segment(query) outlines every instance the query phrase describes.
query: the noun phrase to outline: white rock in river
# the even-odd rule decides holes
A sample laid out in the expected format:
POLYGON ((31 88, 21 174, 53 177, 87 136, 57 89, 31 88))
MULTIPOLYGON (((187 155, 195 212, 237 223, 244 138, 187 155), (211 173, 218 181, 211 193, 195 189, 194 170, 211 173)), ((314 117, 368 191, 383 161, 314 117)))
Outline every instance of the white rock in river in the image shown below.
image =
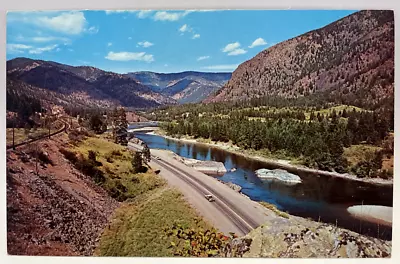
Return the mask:
POLYGON ((290 183, 301 183, 302 181, 300 177, 294 174, 290 173, 285 170, 279 169, 272 170, 266 169, 260 169, 255 171, 256 175, 260 178, 265 179, 274 179, 285 182, 290 183))
POLYGON ((351 206, 347 208, 347 211, 354 217, 358 219, 367 221, 388 226, 392 226, 393 210, 393 208, 391 207, 375 205, 357 205, 355 206, 351 206))

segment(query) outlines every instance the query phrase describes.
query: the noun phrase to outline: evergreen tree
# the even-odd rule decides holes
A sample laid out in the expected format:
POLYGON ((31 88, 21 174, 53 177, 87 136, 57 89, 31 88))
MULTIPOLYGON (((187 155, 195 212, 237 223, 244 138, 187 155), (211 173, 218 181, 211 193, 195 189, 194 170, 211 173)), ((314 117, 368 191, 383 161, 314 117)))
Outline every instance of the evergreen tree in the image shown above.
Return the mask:
POLYGON ((146 163, 150 162, 151 158, 151 155, 150 150, 147 144, 143 147, 142 153, 144 162, 146 163))
POLYGON ((115 143, 123 145, 127 145, 128 142, 127 137, 128 132, 127 131, 128 127, 128 123, 126 117, 126 113, 124 108, 115 108, 111 115, 112 119, 113 127, 113 134, 115 141, 115 143))
POLYGON ((132 165, 134 173, 138 173, 143 171, 143 161, 142 156, 140 152, 135 152, 135 154, 132 161, 132 165))

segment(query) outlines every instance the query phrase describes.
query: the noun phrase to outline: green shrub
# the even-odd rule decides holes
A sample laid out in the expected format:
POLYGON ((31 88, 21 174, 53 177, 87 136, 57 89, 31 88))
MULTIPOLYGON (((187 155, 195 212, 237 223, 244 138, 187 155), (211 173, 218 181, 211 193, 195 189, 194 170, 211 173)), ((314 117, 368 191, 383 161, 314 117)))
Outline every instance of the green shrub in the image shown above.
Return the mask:
POLYGON ((72 163, 74 164, 76 163, 78 159, 75 152, 70 151, 64 148, 60 148, 59 150, 64 156, 64 157, 72 163))
POLYGON ((230 241, 232 239, 238 237, 234 233, 230 233, 231 237, 226 236, 222 233, 218 232, 214 229, 203 231, 205 230, 200 229, 196 231, 194 229, 190 229, 182 227, 182 225, 174 223, 171 229, 166 228, 164 231, 168 237, 173 237, 177 239, 177 242, 171 241, 170 246, 173 250, 173 254, 176 256, 181 256, 188 257, 192 256, 199 257, 208 257, 221 256, 225 247, 230 241))

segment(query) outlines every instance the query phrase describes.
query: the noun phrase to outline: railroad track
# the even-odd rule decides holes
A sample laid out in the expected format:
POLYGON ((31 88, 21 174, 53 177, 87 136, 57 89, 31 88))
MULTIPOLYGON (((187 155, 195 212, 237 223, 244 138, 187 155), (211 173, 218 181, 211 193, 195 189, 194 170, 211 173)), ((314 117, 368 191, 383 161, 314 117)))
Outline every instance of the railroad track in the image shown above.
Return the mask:
POLYGON ((31 139, 27 141, 22 142, 14 145, 10 145, 6 147, 7 150, 10 149, 18 147, 35 142, 61 133, 69 129, 69 123, 63 120, 59 120, 63 123, 63 127, 60 129, 52 133, 48 134, 35 138, 31 139))

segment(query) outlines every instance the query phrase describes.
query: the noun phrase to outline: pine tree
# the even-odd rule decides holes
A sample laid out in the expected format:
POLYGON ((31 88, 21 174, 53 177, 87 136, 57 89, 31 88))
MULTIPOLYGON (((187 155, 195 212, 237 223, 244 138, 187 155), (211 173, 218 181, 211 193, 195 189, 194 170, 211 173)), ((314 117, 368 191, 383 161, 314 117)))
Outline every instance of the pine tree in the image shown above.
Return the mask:
POLYGON ((139 152, 135 152, 135 153, 134 157, 132 161, 132 165, 134 173, 137 173, 142 172, 143 168, 143 163, 142 154, 139 152))
POLYGON ((115 143, 123 145, 127 145, 128 141, 127 140, 127 135, 128 123, 126 117, 126 113, 124 108, 115 108, 113 111, 112 115, 113 129, 113 134, 115 141, 115 143))
POLYGON ((146 163, 150 162, 151 158, 151 155, 150 150, 147 144, 146 144, 143 149, 142 152, 144 162, 146 163))

